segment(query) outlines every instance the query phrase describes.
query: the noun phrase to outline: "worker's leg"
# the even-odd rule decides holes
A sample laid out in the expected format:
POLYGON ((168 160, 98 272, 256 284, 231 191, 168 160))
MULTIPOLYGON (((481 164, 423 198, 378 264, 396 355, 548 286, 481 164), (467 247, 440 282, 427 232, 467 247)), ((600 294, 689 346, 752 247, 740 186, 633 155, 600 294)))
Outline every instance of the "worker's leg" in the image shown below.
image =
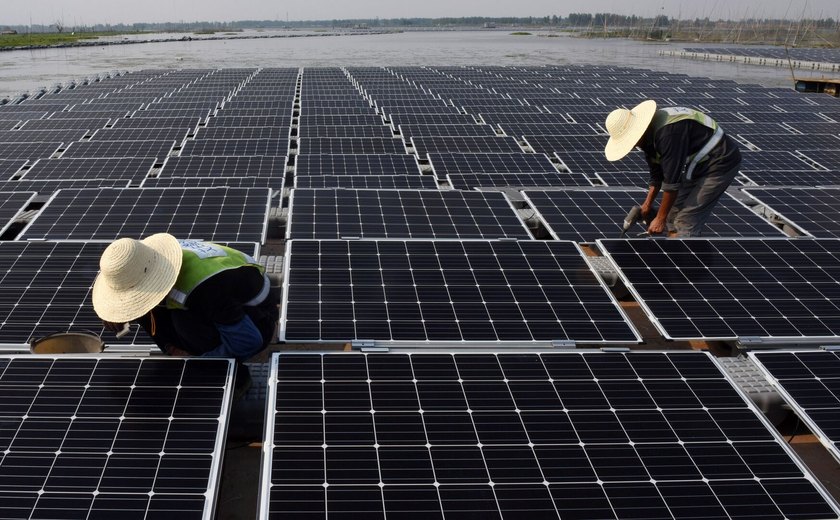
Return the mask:
POLYGON ((741 164, 734 168, 720 174, 712 172, 697 180, 685 199, 682 207, 673 222, 679 237, 693 237, 700 236, 703 228, 720 198, 737 175, 741 164))

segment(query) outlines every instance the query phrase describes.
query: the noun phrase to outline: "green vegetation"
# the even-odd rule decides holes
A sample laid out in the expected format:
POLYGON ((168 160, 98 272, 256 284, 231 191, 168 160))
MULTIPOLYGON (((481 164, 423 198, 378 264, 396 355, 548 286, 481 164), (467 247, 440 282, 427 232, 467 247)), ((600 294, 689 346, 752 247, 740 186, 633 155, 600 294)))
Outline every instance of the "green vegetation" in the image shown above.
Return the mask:
POLYGON ((9 48, 31 46, 56 46, 64 44, 71 44, 83 40, 91 40, 106 36, 115 36, 122 33, 114 32, 88 32, 86 33, 41 33, 19 34, 6 34, 0 35, 0 48, 9 48))
POLYGON ((528 36, 532 35, 532 33, 523 31, 516 31, 509 34, 516 36, 528 36))

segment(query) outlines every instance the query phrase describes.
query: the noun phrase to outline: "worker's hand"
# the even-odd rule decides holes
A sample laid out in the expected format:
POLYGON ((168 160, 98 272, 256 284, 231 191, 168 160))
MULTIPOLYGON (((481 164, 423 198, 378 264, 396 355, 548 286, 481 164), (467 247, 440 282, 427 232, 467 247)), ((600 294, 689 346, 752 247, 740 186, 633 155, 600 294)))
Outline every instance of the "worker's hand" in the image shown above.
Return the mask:
POLYGON ((104 321, 103 319, 103 327, 108 331, 113 333, 117 333, 121 331, 125 327, 125 323, 119 323, 104 321))
POLYGON ((649 234, 653 235, 662 233, 666 231, 667 227, 665 218, 657 216, 650 223, 647 230, 649 234))
POLYGON ((188 357, 192 355, 188 352, 171 344, 165 346, 165 351, 167 355, 175 357, 188 357))

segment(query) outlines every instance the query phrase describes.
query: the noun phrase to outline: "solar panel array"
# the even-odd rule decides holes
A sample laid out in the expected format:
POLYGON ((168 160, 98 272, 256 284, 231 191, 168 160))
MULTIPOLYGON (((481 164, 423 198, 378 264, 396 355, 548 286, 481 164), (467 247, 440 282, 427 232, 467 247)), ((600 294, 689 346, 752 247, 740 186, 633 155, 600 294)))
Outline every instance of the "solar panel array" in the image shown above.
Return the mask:
POLYGON ((31 356, 13 357, 4 356, 0 358, 0 391, 2 395, 2 459, 0 465, 0 516, 7 518, 182 518, 213 519, 219 484, 233 373, 233 360, 220 359, 147 359, 31 356))
POLYGON ((836 49, 824 48, 826 49, 814 48, 792 48, 764 47, 760 48, 740 47, 724 48, 685 48, 686 52, 702 54, 712 54, 738 56, 764 58, 783 60, 793 59, 799 61, 804 61, 824 63, 836 63, 840 64, 840 53, 836 49))
POLYGON ((16 192, 8 192, 0 191, 0 235, 1 237, 12 224, 14 219, 32 200, 37 193, 24 191, 16 192))
POLYGON ((839 510, 751 402, 744 398, 707 353, 567 353, 467 354, 275 354, 272 360, 259 518, 479 518, 486 519, 771 518, 837 518, 839 510))
POLYGON ((799 189, 793 188, 773 189, 750 188, 743 191, 754 198, 772 213, 784 219, 804 234, 820 238, 840 238, 840 189, 799 189))

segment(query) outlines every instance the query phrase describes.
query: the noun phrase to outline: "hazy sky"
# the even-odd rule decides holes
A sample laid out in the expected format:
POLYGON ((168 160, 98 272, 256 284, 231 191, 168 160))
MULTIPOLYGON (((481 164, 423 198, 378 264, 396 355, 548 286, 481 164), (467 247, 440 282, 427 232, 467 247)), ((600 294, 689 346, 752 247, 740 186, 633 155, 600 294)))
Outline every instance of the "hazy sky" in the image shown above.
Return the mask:
POLYGON ((27 24, 31 22, 47 24, 63 18, 65 25, 71 26, 75 24, 189 21, 227 21, 247 19, 284 19, 287 15, 292 20, 367 18, 494 16, 525 16, 566 15, 571 12, 610 12, 648 16, 661 13, 669 16, 722 18, 763 17, 784 17, 799 19, 804 10, 806 17, 840 17, 840 2, 832 0, 638 0, 631 2, 624 0, 465 0, 425 0, 418 2, 405 2, 398 0, 309 0, 302 1, 272 0, 28 0, 7 7, 0 12, 0 24, 27 24))

